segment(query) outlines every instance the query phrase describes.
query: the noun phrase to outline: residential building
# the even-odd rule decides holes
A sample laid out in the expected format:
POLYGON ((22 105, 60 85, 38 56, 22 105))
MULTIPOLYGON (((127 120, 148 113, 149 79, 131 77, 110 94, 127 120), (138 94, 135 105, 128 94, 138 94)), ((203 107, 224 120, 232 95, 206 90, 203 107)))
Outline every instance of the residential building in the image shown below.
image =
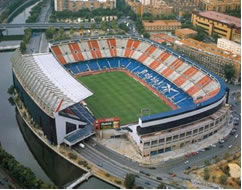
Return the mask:
POLYGON ((241 4, 241 0, 199 0, 199 7, 201 10, 208 11, 215 11, 219 12, 224 13, 227 11, 236 10, 240 10, 241 4))
POLYGON ((145 31, 149 32, 153 32, 168 31, 173 31, 177 29, 180 29, 181 27, 181 23, 175 20, 154 20, 153 22, 145 21, 143 21, 145 31))
POLYGON ((235 76, 233 80, 236 83, 240 82, 241 68, 241 56, 237 55, 234 54, 228 51, 218 48, 214 45, 208 44, 189 38, 190 39, 179 40, 181 41, 176 41, 176 44, 175 49, 185 54, 189 57, 197 61, 208 69, 225 79, 224 71, 224 67, 226 64, 230 64, 234 65, 235 71, 235 76))
POLYGON ((192 13, 193 10, 198 8, 199 6, 199 0, 185 0, 187 1, 181 0, 164 0, 167 4, 168 5, 173 7, 173 12, 180 15, 180 16, 185 13, 192 13))
POLYGON ((126 2, 132 9, 136 14, 141 16, 146 13, 148 13, 152 14, 152 16, 162 15, 167 16, 171 14, 172 14, 173 7, 172 6, 168 6, 163 0, 146 0, 138 1, 126 0, 126 2))
POLYGON ((183 29, 178 29, 175 31, 175 35, 180 38, 183 39, 191 38, 196 37, 197 33, 198 32, 188 28, 181 28, 183 29))
POLYGON ((233 41, 238 42, 240 43, 241 39, 241 19, 239 18, 227 15, 213 11, 207 11, 205 12, 193 12, 191 20, 192 24, 202 29, 210 35, 210 36, 215 34, 219 36, 219 37, 223 37, 233 41))
POLYGON ((217 41, 217 47, 231 52, 238 55, 241 55, 241 44, 239 44, 230 40, 223 38, 219 38, 217 41))
POLYGON ((78 11, 82 9, 87 8, 91 10, 97 9, 98 8, 102 8, 107 9, 107 8, 111 9, 116 8, 116 0, 54 0, 55 11, 62 11, 66 10, 73 11, 78 11))

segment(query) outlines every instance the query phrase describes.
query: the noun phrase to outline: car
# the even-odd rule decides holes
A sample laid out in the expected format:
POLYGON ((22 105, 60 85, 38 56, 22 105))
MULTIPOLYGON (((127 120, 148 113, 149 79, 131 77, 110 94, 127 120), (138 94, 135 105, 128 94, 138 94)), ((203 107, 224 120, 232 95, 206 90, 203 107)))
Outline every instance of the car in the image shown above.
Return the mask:
POLYGON ((85 148, 85 145, 83 143, 79 143, 79 145, 81 148, 85 148))
POLYGON ((96 143, 93 143, 92 146, 95 147, 96 145, 96 143))
POLYGON ((140 176, 136 174, 135 176, 136 178, 140 178, 140 176))
POLYGON ((224 146, 220 144, 219 147, 219 148, 223 148, 224 146))
POLYGON ((198 154, 198 152, 193 152, 191 153, 194 157, 194 155, 198 154))
POLYGON ((218 142, 221 144, 225 142, 224 139, 222 139, 218 142))
POLYGON ((104 166, 100 163, 96 164, 100 167, 102 167, 104 166))
POLYGON ((175 177, 177 175, 174 173, 170 173, 171 178, 172 177, 175 177))
POLYGON ((216 146, 217 145, 213 144, 210 146, 215 148, 216 146))
POLYGON ((188 164, 190 162, 188 160, 184 162, 184 164, 188 164))
POLYGON ((203 152, 206 151, 204 150, 206 149, 202 149, 198 151, 203 152))
POLYGON ((231 149, 232 147, 232 145, 229 145, 228 148, 231 149))
POLYGON ((162 178, 160 177, 156 177, 157 180, 162 180, 162 178))
POLYGON ((206 146, 205 151, 210 150, 210 149, 211 148, 207 147, 206 146))
POLYGON ((149 167, 149 169, 153 170, 157 169, 154 167, 149 167))
POLYGON ((150 183, 146 181, 145 182, 146 185, 150 185, 150 183))
POLYGON ((187 170, 192 169, 190 168, 192 167, 188 166, 184 169, 187 170))
POLYGON ((236 134, 235 137, 236 139, 238 136, 238 134, 236 134))
POLYGON ((189 157, 190 155, 188 153, 184 156, 186 157, 189 157))

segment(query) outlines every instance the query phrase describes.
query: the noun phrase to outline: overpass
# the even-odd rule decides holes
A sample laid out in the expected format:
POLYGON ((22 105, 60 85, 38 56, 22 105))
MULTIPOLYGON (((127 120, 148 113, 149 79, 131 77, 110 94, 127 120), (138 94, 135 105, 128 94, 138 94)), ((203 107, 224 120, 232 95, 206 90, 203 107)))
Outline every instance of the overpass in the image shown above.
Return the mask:
POLYGON ((79 184, 86 180, 88 180, 89 177, 93 175, 92 174, 90 171, 88 172, 83 175, 78 179, 71 184, 67 187, 65 188, 68 189, 72 189, 79 184))
POLYGON ((95 28, 100 28, 100 26, 102 25, 94 23, 86 22, 85 23, 81 23, 77 24, 73 23, 31 23, 13 24, 8 23, 4 24, 0 24, 0 30, 3 30, 17 28, 31 28, 33 30, 45 30, 49 28, 47 27, 53 26, 55 28, 61 28, 68 29, 72 28, 76 29, 80 29, 80 27, 84 28, 85 29, 90 29, 92 25, 93 24, 95 24, 95 28))
POLYGON ((14 50, 20 47, 20 45, 9 45, 7 46, 0 46, 0 52, 3 51, 14 50))

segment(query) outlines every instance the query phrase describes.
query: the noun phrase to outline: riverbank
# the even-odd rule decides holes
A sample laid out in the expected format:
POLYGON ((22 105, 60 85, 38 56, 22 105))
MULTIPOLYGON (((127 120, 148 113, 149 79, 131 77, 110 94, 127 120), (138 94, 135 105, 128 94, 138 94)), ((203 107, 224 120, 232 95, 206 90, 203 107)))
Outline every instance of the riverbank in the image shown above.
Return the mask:
POLYGON ((38 138, 49 148, 61 157, 68 161, 70 163, 83 170, 87 172, 91 172, 93 176, 95 176, 108 183, 117 187, 122 188, 123 188, 123 180, 120 179, 107 173, 106 171, 102 170, 91 163, 87 160, 71 149, 63 145, 58 146, 50 145, 47 139, 44 135, 42 130, 36 125, 30 116, 28 112, 21 101, 18 97, 18 96, 15 91, 15 93, 13 97, 16 107, 18 111, 25 123, 37 138, 38 138))

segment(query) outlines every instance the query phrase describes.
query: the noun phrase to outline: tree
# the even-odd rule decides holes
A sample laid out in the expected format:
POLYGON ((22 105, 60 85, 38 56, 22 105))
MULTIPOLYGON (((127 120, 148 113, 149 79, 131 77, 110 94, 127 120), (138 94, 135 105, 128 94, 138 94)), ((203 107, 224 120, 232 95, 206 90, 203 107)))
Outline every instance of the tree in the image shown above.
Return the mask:
POLYGON ((126 175, 125 179, 124 184, 127 189, 132 189, 134 187, 135 181, 135 175, 133 174, 126 174, 126 175))
POLYGON ((21 42, 20 45, 20 50, 22 54, 26 52, 26 46, 25 42, 21 42))
POLYGON ((216 180, 216 176, 212 176, 212 181, 215 182, 216 180))
POLYGON ((208 180, 210 177, 209 169, 207 168, 205 168, 204 171, 204 180, 208 180))
POLYGON ((158 189, 166 189, 166 185, 165 184, 161 182, 157 188, 158 189))
POLYGON ((223 172, 228 176, 230 176, 230 169, 228 165, 223 168, 223 172))
POLYGON ((205 160, 204 162, 205 166, 211 165, 210 164, 209 160, 205 160))
POLYGON ((222 184, 226 184, 227 182, 228 176, 226 175, 221 175, 219 178, 219 182, 222 184))
POLYGON ((231 81, 234 76, 235 70, 235 69, 233 65, 234 64, 227 64, 224 66, 224 70, 225 78, 229 81, 231 81))
POLYGON ((46 31, 46 35, 47 39, 52 39, 56 31, 56 30, 53 26, 49 26, 47 30, 46 31))
POLYGON ((144 38, 148 38, 149 39, 150 38, 150 34, 146 32, 145 34, 144 32, 144 38))

